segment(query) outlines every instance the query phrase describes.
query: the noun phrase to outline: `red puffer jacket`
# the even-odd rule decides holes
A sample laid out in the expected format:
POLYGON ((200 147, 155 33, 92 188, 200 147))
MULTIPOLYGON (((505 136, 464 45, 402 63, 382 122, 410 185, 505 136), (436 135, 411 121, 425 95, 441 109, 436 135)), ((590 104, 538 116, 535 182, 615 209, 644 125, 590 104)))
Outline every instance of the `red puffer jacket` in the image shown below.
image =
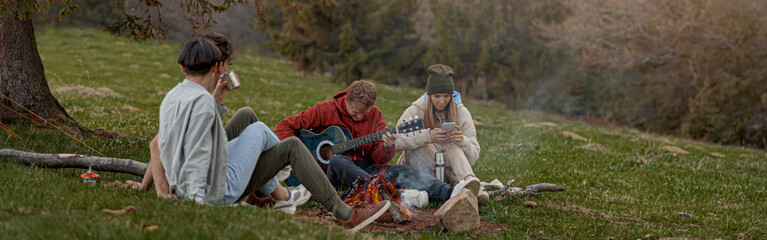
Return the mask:
MULTIPOLYGON (((381 110, 376 106, 360 121, 354 121, 346 109, 345 101, 347 92, 345 90, 336 94, 332 99, 317 103, 316 106, 307 109, 297 114, 288 117, 279 122, 276 128, 276 134, 282 140, 296 135, 296 131, 300 129, 311 129, 314 133, 319 133, 331 126, 339 126, 347 128, 352 135, 352 138, 357 138, 387 129, 381 110)), ((378 140, 358 147, 348 155, 353 161, 358 162, 367 159, 371 159, 378 164, 385 164, 389 162, 395 154, 395 148, 387 149, 383 145, 383 140, 378 140)))

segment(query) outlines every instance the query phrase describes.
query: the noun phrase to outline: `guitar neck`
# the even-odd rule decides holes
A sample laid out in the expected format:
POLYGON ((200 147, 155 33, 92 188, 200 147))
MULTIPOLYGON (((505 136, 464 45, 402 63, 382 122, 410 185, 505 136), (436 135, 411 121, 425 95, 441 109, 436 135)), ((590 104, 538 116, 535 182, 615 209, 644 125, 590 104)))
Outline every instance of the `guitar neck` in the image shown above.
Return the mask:
POLYGON ((333 146, 333 152, 337 154, 341 153, 377 140, 381 139, 383 135, 389 132, 395 134, 397 133, 396 127, 392 129, 388 129, 374 133, 361 137, 350 140, 333 146))

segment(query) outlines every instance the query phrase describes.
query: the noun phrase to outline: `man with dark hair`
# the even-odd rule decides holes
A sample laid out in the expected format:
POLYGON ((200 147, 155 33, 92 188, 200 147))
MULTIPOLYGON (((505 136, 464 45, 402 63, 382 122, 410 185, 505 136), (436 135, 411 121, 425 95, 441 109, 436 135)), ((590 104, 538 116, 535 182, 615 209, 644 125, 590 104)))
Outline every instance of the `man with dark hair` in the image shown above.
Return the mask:
MULTIPOLYGON (((248 203, 247 205, 258 204, 272 204, 275 210, 293 214, 298 206, 308 201, 311 195, 302 185, 293 190, 287 190, 275 181, 270 181, 264 187, 268 192, 273 188, 272 194, 264 198, 257 197, 255 193, 252 193, 244 199, 243 204, 248 203)), ((154 182, 156 192, 159 197, 170 198, 176 197, 170 191, 167 180, 165 176, 165 170, 160 160, 160 152, 156 136, 150 143, 150 159, 149 164, 141 183, 137 183, 129 180, 128 182, 135 188, 148 191, 154 182)), ((250 125, 257 122, 258 118, 252 108, 248 107, 243 107, 238 110, 224 127, 227 136, 227 140, 231 141, 236 138, 250 125)), ((233 57, 233 51, 231 43, 227 37, 219 33, 213 32, 207 32, 199 35, 197 37, 208 40, 215 44, 221 53, 221 58, 224 59, 225 67, 230 65, 233 57)), ((226 109, 222 102, 227 93, 223 92, 214 92, 214 98, 221 109, 226 109)))
MULTIPOLYGON (((157 140, 157 136, 150 141, 150 161, 141 183, 137 183, 129 180, 127 182, 137 189, 148 191, 154 182, 155 189, 158 196, 166 198, 171 198, 175 197, 169 190, 164 168, 160 160, 160 152, 157 140)), ((296 206, 306 202, 311 195, 301 186, 294 190, 289 191, 276 183, 270 182, 275 188, 271 195, 265 198, 258 198, 254 193, 245 198, 244 202, 253 204, 261 202, 274 204, 274 209, 291 214, 295 212, 296 206)), ((243 107, 238 110, 224 127, 227 136, 227 140, 231 141, 239 136, 249 125, 257 122, 258 118, 253 109, 249 107, 243 107)), ((221 58, 224 59, 225 66, 230 66, 233 58, 233 51, 231 43, 226 36, 215 32, 205 32, 196 37, 209 40, 221 51, 221 58)), ((226 97, 225 92, 215 92, 214 98, 221 109, 227 108, 222 103, 223 98, 226 97)))
POLYGON ((313 157, 297 138, 291 138, 280 142, 267 126, 261 122, 252 123, 244 129, 236 139, 228 140, 220 116, 226 109, 217 104, 216 96, 225 96, 231 91, 226 88, 227 82, 221 80, 220 75, 226 71, 226 64, 219 49, 209 40, 201 38, 195 38, 184 44, 177 60, 187 78, 167 93, 160 107, 160 128, 158 139, 158 145, 171 193, 204 204, 231 204, 240 201, 260 188, 263 193, 270 194, 275 188, 268 189, 269 182, 276 182, 275 176, 280 170, 289 165, 293 168, 297 177, 322 205, 333 213, 342 224, 354 231, 359 230, 381 216, 391 205, 388 201, 366 207, 352 207, 343 203, 322 171, 314 162, 313 157))
POLYGON ((198 37, 209 40, 215 44, 217 48, 218 47, 222 54, 222 58, 229 60, 233 59, 233 51, 231 43, 228 38, 224 35, 216 32, 206 32, 198 35, 198 37))
MULTIPOLYGON (((394 146, 397 136, 387 132, 381 139, 355 148, 345 155, 341 154, 335 155, 330 159, 326 169, 326 176, 335 187, 349 187, 357 178, 368 179, 372 173, 385 169, 385 178, 392 179, 399 186, 405 188, 426 191, 429 198, 438 201, 444 201, 455 195, 465 187, 476 195, 479 188, 479 182, 460 182, 452 187, 430 175, 425 174, 410 166, 401 165, 395 166, 385 165, 393 158, 395 151, 394 146)), ((344 127, 354 139, 385 130, 386 124, 381 111, 375 104, 377 93, 374 85, 368 81, 358 80, 350 84, 347 89, 334 95, 333 99, 321 102, 299 113, 283 119, 276 127, 277 136, 281 139, 287 139, 295 136, 300 129, 310 129, 317 134, 332 126, 344 127)))

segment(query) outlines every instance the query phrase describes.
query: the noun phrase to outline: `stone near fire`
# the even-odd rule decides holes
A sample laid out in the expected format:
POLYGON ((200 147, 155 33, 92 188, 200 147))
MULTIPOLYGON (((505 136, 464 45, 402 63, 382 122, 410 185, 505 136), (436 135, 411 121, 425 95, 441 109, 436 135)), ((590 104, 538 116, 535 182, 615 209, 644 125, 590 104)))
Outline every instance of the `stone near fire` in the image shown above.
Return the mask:
POLYGON ((453 232, 470 231, 477 229, 480 225, 480 218, 478 210, 478 205, 477 198, 468 189, 463 189, 459 194, 446 201, 434 214, 436 225, 453 232))

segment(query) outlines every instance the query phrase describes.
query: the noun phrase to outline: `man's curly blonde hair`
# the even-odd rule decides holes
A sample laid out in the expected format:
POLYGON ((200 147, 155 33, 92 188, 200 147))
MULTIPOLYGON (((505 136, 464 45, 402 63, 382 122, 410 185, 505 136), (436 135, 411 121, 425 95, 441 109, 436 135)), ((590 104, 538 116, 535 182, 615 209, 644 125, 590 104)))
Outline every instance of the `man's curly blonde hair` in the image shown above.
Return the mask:
POLYGON ((370 82, 363 80, 358 80, 351 83, 348 87, 346 96, 348 101, 361 103, 367 107, 370 107, 376 104, 375 103, 377 98, 377 92, 374 84, 370 82))

